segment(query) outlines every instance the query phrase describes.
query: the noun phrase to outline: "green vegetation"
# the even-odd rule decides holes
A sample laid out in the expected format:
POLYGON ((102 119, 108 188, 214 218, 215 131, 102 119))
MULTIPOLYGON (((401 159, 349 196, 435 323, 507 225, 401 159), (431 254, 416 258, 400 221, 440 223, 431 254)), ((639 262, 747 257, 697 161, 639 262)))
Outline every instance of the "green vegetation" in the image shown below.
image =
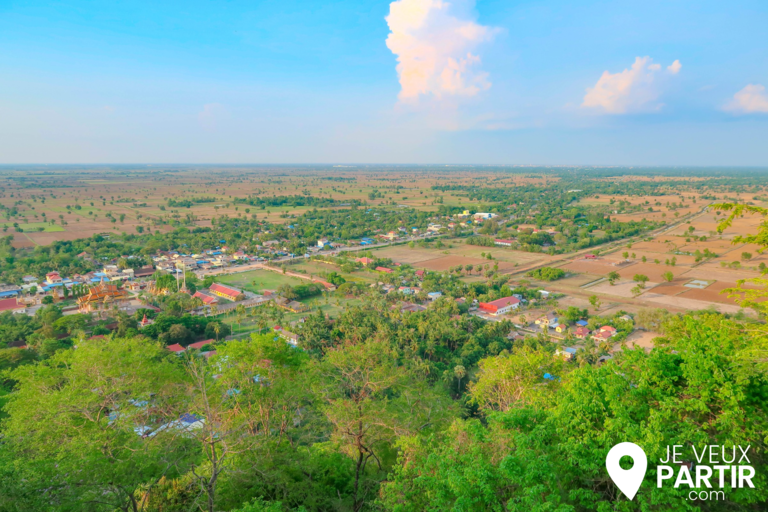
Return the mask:
POLYGON ((550 267, 541 267, 543 268, 536 269, 527 273, 528 276, 537 279, 545 281, 554 281, 562 278, 565 276, 565 272, 562 269, 550 267))
MULTIPOLYGON (((158 251, 198 252, 223 245, 274 260, 278 252, 303 254, 321 238, 345 241, 427 226, 465 209, 463 201, 499 216, 474 226, 458 225, 447 238, 390 248, 392 252, 320 253, 284 270, 308 271, 338 287, 332 292, 309 280, 264 270, 201 278, 185 275, 190 292, 220 282, 250 291, 277 290, 284 299, 303 301, 309 311, 294 314, 272 302, 255 308, 226 301, 205 310, 190 294, 180 293, 174 276, 158 272, 152 277, 163 294, 142 293, 141 300, 161 310, 141 309, 131 316, 114 306, 98 314, 64 314, 63 306, 86 290, 76 286, 64 302, 40 306, 33 315, 0 313, 0 512, 185 512, 369 512, 474 511, 547 512, 758 511, 768 508, 767 445, 768 343, 766 278, 741 281, 733 291, 740 305, 758 310, 759 318, 703 312, 680 314, 634 306, 641 301, 625 300, 631 315, 598 296, 580 291, 577 303, 503 273, 488 249, 496 238, 515 238, 518 250, 559 254, 648 233, 662 223, 647 219, 619 223, 614 215, 647 212, 660 206, 601 196, 654 196, 674 210, 689 206, 680 191, 718 192, 759 186, 761 180, 724 171, 698 183, 673 170, 666 180, 608 180, 617 170, 603 169, 586 179, 580 169, 560 169, 533 176, 544 184, 442 181, 430 190, 407 190, 409 181, 376 176, 375 184, 311 175, 315 189, 303 189, 295 175, 269 174, 270 188, 234 198, 207 181, 210 197, 185 187, 183 196, 163 197, 164 233, 151 228, 19 249, 9 235, 0 239, 0 277, 8 284, 55 269, 68 276, 109 265, 140 268, 158 251), (625 440, 640 444, 652 462, 664 457, 667 445, 682 445, 684 461, 696 460, 691 447, 749 445, 755 488, 725 490, 724 501, 701 504, 687 500, 687 485, 657 487, 654 462, 634 501, 622 496, 605 473, 605 457, 612 446, 625 440), (445 271, 422 271, 375 255, 419 254, 416 246, 441 249, 451 242, 467 255, 445 271), (521 299, 520 311, 488 321, 475 313, 476 304, 514 295, 521 299), (636 327, 661 334, 651 350, 624 343, 636 327), (331 197, 329 190, 348 185, 382 206, 331 197), (563 334, 532 326, 532 320, 552 312, 567 329, 563 334), (590 332, 611 325, 615 336, 575 338, 575 323, 582 319, 590 332), (424 195, 424 209, 391 206, 397 200, 424 195), (201 342, 206 346, 176 354, 166 347, 201 342), (261 210, 277 208, 284 223, 266 221, 261 210), (218 212, 201 221, 196 210, 218 212), (575 349, 572 359, 562 356, 566 345, 575 349), (376 266, 390 267, 393 273, 374 272, 376 266), (138 328, 145 314, 152 324, 138 328)), ((526 273, 539 284, 565 278, 564 269, 546 266, 526 273)), ((768 248, 768 224, 741 240, 768 248)), ((728 223, 746 213, 768 214, 767 210, 728 206, 728 223)), ((606 249, 607 254, 625 248, 642 254, 641 243, 627 239, 606 249)), ((640 296, 650 278, 638 272, 632 294, 640 296)), ((101 195, 99 203, 137 204, 133 199, 101 195)), ((15 219, 27 207, 18 203, 0 212, 15 219)), ((752 253, 745 253, 729 266, 752 265, 752 253)), ((536 255, 519 255, 522 265, 539 265, 536 255)), ((56 192, 56 179, 33 176, 56 192)), ((622 279, 614 270, 606 276, 611 286, 622 279)), ((108 217, 118 226, 125 220, 118 211, 108 217)), ((510 178, 507 168, 498 170, 498 181, 510 178)), ((705 249, 695 261, 715 257, 705 249)), ((7 195, 26 187, 21 179, 7 195)), ((661 277, 671 283, 675 276, 668 270, 661 277)), ((251 176, 234 174, 243 184, 251 176)))

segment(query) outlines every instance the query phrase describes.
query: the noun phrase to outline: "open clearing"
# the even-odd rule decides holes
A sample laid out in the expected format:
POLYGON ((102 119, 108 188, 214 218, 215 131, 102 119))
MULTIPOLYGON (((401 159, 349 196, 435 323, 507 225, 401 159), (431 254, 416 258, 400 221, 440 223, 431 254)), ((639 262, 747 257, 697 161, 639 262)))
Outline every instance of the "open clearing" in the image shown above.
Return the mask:
POLYGON ((252 271, 221 276, 216 276, 216 281, 224 284, 228 284, 235 287, 255 293, 259 293, 263 290, 274 290, 285 283, 294 286, 310 283, 310 281, 297 278, 266 270, 255 270, 252 271))

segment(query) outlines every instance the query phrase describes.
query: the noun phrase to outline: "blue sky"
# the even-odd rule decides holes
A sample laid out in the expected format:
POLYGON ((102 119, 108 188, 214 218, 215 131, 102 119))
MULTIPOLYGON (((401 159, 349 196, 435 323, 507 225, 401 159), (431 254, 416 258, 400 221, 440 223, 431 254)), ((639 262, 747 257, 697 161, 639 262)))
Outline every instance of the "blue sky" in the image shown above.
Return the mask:
POLYGON ((648 165, 768 165, 768 37, 768 1, 546 1, 473 0, 323 1, 101 1, 21 2, 0 0, 0 163, 122 163, 147 162, 232 163, 341 163, 345 162, 648 165))

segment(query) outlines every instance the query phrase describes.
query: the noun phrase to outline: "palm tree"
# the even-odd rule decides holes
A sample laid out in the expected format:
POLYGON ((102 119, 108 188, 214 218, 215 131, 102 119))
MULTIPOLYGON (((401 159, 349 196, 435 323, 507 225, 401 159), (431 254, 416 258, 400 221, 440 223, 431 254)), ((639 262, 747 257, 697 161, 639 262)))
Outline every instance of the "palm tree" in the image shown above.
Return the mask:
POLYGON ((212 329, 213 329, 216 335, 216 339, 218 343, 219 340, 219 335, 221 331, 221 324, 218 322, 214 322, 213 325, 212 329))
POLYGON ((458 380, 458 392, 461 393, 461 381, 466 374, 466 370, 464 366, 460 365, 457 365, 454 369, 454 373, 458 380))

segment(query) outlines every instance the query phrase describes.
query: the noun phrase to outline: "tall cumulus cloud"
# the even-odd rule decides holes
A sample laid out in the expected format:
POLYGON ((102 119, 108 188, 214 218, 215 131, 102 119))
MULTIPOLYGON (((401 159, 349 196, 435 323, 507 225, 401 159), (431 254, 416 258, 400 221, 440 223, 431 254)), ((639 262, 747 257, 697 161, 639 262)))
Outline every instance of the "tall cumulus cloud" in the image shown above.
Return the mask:
POLYGON ((398 0, 390 4, 390 13, 386 18, 390 31, 386 41, 387 46, 397 57, 397 71, 401 88, 399 95, 400 101, 413 101, 422 95, 430 95, 439 98, 450 96, 473 96, 491 86, 487 74, 480 70, 481 59, 475 52, 477 46, 492 39, 499 29, 477 24, 474 9, 475 0, 454 0, 450 2, 439 0, 398 0))

